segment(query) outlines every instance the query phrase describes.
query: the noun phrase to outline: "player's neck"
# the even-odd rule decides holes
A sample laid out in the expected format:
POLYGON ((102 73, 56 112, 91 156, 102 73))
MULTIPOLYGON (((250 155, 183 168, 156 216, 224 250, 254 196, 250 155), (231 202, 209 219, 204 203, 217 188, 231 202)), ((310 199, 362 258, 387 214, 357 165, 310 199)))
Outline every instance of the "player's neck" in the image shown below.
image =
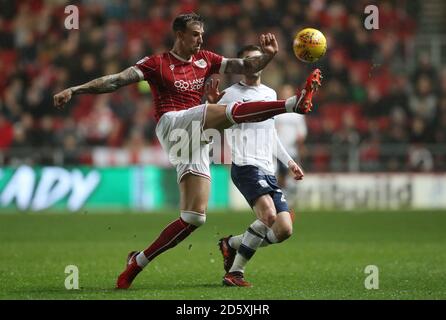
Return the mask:
POLYGON ((177 56, 186 61, 190 61, 192 56, 193 55, 189 53, 182 49, 179 45, 175 44, 171 50, 169 51, 177 56))
POLYGON ((243 77, 242 83, 248 86, 260 86, 261 82, 261 81, 260 77, 245 77, 247 76, 243 77))

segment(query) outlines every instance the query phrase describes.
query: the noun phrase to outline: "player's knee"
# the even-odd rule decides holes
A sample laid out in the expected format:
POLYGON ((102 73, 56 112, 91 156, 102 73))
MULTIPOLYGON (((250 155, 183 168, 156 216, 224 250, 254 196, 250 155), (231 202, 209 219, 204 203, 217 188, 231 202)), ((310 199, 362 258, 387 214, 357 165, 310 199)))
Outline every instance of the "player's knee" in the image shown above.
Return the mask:
POLYGON ((191 212, 195 212, 203 214, 207 211, 207 202, 200 199, 199 200, 191 201, 188 202, 183 209, 184 211, 191 212))
POLYGON ((206 216, 203 210, 203 213, 192 211, 181 211, 181 219, 187 223, 188 223, 197 227, 199 227, 204 224, 206 220, 206 216))
POLYGON ((290 238, 293 232, 293 230, 292 225, 281 225, 280 228, 279 228, 276 236, 279 242, 285 241, 286 239, 290 238))
POLYGON ((260 220, 269 227, 271 227, 274 223, 276 221, 276 217, 277 217, 275 209, 270 207, 266 207, 262 209, 261 214, 261 218, 260 220))

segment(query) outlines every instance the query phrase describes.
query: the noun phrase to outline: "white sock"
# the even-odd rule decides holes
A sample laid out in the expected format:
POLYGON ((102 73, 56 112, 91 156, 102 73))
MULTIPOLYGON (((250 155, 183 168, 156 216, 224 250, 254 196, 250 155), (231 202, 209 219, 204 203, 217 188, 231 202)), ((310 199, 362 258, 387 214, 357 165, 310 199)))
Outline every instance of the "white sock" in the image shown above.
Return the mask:
POLYGON ((271 228, 268 228, 268 230, 265 238, 263 242, 262 241, 262 246, 267 246, 267 245, 272 244, 274 244, 278 242, 278 240, 274 232, 271 228), (264 245, 263 244, 263 243, 267 243, 264 245))
POLYGON ((305 95, 306 91, 307 90, 303 89, 302 90, 299 97, 295 96, 289 97, 291 98, 286 99, 285 103, 285 107, 287 111, 288 112, 296 112, 294 109, 297 104, 299 104, 302 99, 305 95))
POLYGON ((149 261, 145 255, 143 250, 136 256, 136 262, 139 267, 144 268, 149 262, 149 261))
POLYGON ((242 241, 243 237, 244 234, 239 234, 241 235, 233 236, 229 239, 229 244, 233 249, 238 250, 242 241))
POLYGON ((297 96, 293 96, 287 99, 286 99, 285 103, 285 107, 288 113, 289 112, 294 112, 294 108, 296 104, 297 100, 297 96))
MULTIPOLYGON (((260 245, 260 247, 265 247, 271 244, 277 243, 279 241, 278 240, 274 232, 271 228, 268 228, 267 234, 265 238, 260 245)), ((236 236, 232 236, 229 240, 229 244, 233 249, 238 250, 242 241, 244 234, 241 234, 236 236)))
POLYGON ((241 243, 239 247, 233 264, 229 272, 233 272, 237 271, 240 272, 244 272, 244 269, 247 263, 254 254, 257 249, 260 245, 267 234, 268 228, 264 223, 259 220, 255 220, 250 226, 244 234, 241 243))

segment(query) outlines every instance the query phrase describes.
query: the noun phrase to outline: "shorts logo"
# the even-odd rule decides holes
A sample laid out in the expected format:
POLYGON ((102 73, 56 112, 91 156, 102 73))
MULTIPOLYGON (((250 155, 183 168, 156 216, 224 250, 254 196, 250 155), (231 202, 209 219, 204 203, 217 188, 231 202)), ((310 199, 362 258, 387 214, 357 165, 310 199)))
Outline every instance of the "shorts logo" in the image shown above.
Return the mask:
POLYGON ((176 86, 177 91, 184 92, 184 91, 193 90, 197 91, 201 89, 203 87, 204 81, 204 76, 203 78, 191 80, 186 80, 188 81, 182 80, 177 80, 174 82, 175 88, 176 86))
POLYGON ((205 60, 203 59, 201 59, 194 62, 194 64, 198 67, 203 69, 206 68, 207 64, 205 60))
POLYGON ((268 185, 266 181, 262 179, 263 180, 259 180, 258 183, 259 183, 261 187, 265 188, 269 186, 268 185))

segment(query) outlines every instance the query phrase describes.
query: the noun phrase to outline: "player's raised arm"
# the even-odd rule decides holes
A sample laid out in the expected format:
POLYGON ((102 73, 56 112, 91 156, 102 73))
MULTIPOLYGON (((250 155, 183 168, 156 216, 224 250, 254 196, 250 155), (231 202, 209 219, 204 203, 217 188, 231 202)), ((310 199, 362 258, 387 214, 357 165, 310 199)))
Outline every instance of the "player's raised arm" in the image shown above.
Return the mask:
POLYGON ((256 73, 264 68, 272 59, 278 51, 278 44, 276 39, 274 35, 270 33, 266 34, 262 34, 260 37, 260 44, 263 52, 262 55, 251 57, 247 57, 243 59, 231 58, 227 60, 227 64, 226 66, 225 73, 248 74, 256 73))
POLYGON ((134 68, 136 67, 130 67, 117 74, 108 75, 95 79, 84 84, 66 89, 54 95, 54 106, 61 107, 71 99, 72 95, 77 94, 84 94, 86 93, 97 94, 113 92, 123 86, 133 83, 138 82, 143 79, 143 74, 134 68))

